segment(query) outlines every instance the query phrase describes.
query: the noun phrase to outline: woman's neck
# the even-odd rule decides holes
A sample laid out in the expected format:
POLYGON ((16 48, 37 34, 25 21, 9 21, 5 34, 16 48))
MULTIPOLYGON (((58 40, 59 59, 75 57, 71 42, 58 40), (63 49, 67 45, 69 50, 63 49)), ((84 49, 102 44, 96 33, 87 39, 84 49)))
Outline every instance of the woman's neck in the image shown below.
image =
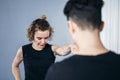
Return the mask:
POLYGON ((32 47, 36 50, 42 50, 44 48, 42 47, 37 46, 37 44, 33 43, 32 43, 32 47))

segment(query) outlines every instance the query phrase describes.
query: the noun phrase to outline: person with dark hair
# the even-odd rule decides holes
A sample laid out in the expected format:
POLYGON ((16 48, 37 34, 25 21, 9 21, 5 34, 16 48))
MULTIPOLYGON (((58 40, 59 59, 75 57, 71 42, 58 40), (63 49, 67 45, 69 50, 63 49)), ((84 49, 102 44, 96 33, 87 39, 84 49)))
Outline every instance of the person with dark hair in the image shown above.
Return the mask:
POLYGON ((104 47, 104 46, 100 38, 100 32, 102 31, 104 24, 104 23, 101 18, 102 16, 101 11, 104 3, 103 0, 68 0, 68 1, 65 6, 64 11, 64 13, 67 18, 68 23, 69 27, 69 31, 74 43, 77 47, 75 53, 74 52, 71 47, 71 50, 74 55, 60 62, 58 62, 52 65, 51 66, 48 71, 45 80, 120 80, 120 55, 117 53, 104 47))
POLYGON ((51 38, 53 34, 53 29, 50 25, 46 19, 46 16, 44 15, 43 14, 42 18, 39 18, 33 21, 29 28, 27 30, 27 36, 29 40, 31 43, 24 45, 18 49, 17 53, 13 61, 12 66, 12 70, 15 80, 21 80, 20 72, 19 68, 19 64, 23 61, 24 65, 25 75, 25 80, 44 80, 46 73, 51 64, 53 64, 55 60, 55 55, 65 55, 69 53, 70 51, 70 47, 69 45, 65 45, 62 47, 60 47, 56 45, 49 44, 48 42, 51 38))

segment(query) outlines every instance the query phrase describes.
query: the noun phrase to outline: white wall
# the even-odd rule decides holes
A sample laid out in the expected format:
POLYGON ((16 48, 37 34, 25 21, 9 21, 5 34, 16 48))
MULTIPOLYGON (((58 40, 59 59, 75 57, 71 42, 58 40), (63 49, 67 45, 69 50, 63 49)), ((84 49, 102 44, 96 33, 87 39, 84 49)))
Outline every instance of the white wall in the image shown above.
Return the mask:
POLYGON ((120 17, 120 1, 118 0, 104 0, 105 2, 105 4, 103 8, 103 21, 105 21, 105 26, 101 36, 103 42, 107 48, 120 53, 120 19, 119 21, 120 17))

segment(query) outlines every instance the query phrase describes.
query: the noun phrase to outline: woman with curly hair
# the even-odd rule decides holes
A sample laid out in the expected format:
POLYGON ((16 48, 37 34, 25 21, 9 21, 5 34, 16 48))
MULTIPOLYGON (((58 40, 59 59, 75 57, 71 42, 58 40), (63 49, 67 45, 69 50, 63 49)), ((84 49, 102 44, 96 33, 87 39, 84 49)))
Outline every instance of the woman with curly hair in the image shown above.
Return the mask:
POLYGON ((17 53, 13 61, 12 66, 12 70, 15 80, 21 80, 20 72, 19 68, 19 64, 23 61, 24 65, 25 75, 25 80, 44 80, 46 73, 50 65, 54 63, 55 59, 55 55, 57 54, 60 55, 64 55, 68 54, 70 50, 70 46, 68 45, 66 45, 60 48, 60 47, 56 45, 52 45, 47 42, 52 38, 53 32, 54 32, 52 27, 50 25, 46 19, 46 17, 44 14, 42 17, 35 20, 34 20, 30 26, 27 30, 27 36, 29 40, 31 43, 24 45, 18 49, 17 53))

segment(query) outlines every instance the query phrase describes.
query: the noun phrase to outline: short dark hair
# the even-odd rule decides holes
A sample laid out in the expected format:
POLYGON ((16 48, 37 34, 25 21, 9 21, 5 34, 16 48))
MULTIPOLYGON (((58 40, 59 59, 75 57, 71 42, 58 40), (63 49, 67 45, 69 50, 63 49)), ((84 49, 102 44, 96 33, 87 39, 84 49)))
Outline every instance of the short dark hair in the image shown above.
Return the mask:
POLYGON ((66 16, 68 21, 70 17, 77 25, 81 25, 82 30, 83 29, 86 29, 85 26, 82 25, 88 25, 87 27, 88 29, 88 27, 91 28, 90 25, 92 25, 92 29, 94 29, 98 28, 98 30, 102 20, 101 18, 103 17, 101 17, 102 13, 101 13, 102 11, 101 10, 104 3, 103 0, 69 0, 66 4, 64 9, 64 13, 66 16))

